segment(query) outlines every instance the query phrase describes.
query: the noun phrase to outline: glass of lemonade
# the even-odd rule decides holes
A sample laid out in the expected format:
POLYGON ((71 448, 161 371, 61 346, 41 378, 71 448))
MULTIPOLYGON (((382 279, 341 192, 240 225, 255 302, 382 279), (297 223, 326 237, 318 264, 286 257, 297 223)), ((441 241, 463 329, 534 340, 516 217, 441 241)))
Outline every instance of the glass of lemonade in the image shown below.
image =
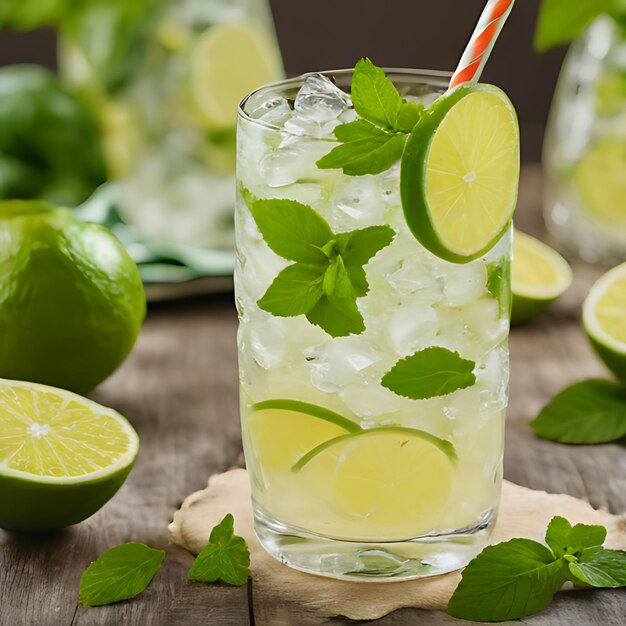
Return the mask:
MULTIPOLYGON (((445 260, 419 242, 403 211, 400 161, 378 174, 350 175, 339 169, 322 169, 316 163, 338 145, 333 130, 358 118, 350 98, 352 70, 307 75, 260 88, 241 102, 238 125, 235 296, 240 320, 238 337, 243 444, 252 490, 256 533, 268 553, 294 568, 331 577, 359 580, 396 580, 441 574, 462 567, 486 545, 496 518, 501 487, 504 425, 509 373, 508 348, 510 297, 511 230, 509 217, 488 251, 463 262, 445 260), (343 296, 341 267, 347 268, 353 296, 343 296), (320 244, 311 255, 298 244, 317 238, 320 244), (319 265, 332 268, 319 279, 319 265)), ((405 101, 428 108, 448 89, 449 73, 388 69, 387 74, 405 101)), ((472 155, 486 148, 485 165, 498 162, 503 153, 488 110, 479 108, 470 115, 486 114, 486 123, 470 123, 464 139, 472 155)), ((432 177, 440 174, 433 157, 458 162, 444 144, 431 150, 432 177)), ((461 184, 470 186, 483 174, 479 170, 462 172, 461 184)))

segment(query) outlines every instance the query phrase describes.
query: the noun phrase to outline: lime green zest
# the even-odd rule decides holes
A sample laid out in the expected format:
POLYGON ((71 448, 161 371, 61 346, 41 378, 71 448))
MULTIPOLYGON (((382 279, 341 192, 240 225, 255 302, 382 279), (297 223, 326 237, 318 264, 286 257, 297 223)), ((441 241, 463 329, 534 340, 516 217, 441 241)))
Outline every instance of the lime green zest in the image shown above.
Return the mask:
POLYGON ((385 427, 373 428, 342 435, 322 443, 305 454, 292 468, 292 472, 298 472, 317 455, 334 445, 357 437, 375 435, 386 433, 391 433, 404 434, 410 437, 420 438, 432 444, 440 450, 454 463, 457 459, 457 453, 452 443, 422 430, 399 426, 383 426, 385 427))
POLYGON ((318 418, 334 424, 343 428, 350 433, 356 433, 362 431, 361 427, 353 421, 329 409, 314 404, 288 399, 270 399, 272 400, 263 401, 252 405, 252 411, 259 411, 269 409, 276 409, 294 411, 318 418))

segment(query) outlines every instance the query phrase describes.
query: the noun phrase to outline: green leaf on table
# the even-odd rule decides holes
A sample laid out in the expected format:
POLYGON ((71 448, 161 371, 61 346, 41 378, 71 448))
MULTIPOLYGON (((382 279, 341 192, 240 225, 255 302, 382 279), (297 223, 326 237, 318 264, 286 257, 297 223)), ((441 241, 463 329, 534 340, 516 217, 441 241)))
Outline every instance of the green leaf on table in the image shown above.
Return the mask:
POLYGON ((232 514, 227 514, 220 523, 213 528, 211 532, 209 542, 198 555, 187 576, 190 581, 207 582, 221 581, 231 585, 240 586, 246 583, 250 576, 250 553, 245 539, 234 534, 234 519, 232 514))
POLYGON ((518 619, 534 614, 547 606, 565 581, 567 569, 564 559, 555 560, 551 552, 540 543, 527 539, 512 539, 512 540, 485 548, 463 571, 462 578, 448 605, 448 613, 455 617, 467 620, 482 621, 502 621, 518 619))
POLYGON ((314 266, 297 263, 289 266, 280 272, 261 299, 257 303, 260 308, 276 316, 283 317, 292 317, 305 314, 314 306, 324 293, 323 286, 325 266, 314 266))
POLYGON ((357 62, 354 69, 351 90, 351 98, 356 112, 359 116, 372 123, 385 129, 395 130, 397 118, 403 103, 402 99, 392 81, 387 77, 382 69, 376 66, 366 57, 357 62))
POLYGON ((560 516, 554 516, 548 526, 545 538, 547 544, 552 550, 556 557, 560 557, 566 554, 576 554, 588 548, 602 545, 606 538, 607 532, 605 527, 597 525, 576 524, 573 528, 568 520, 560 516))
POLYGON ((539 52, 544 52, 560 44, 571 42, 575 39, 599 16, 604 13, 610 13, 619 3, 615 0, 542 0, 534 42, 535 49, 539 52))
POLYGON ((397 116, 396 121, 394 126, 396 130, 410 134, 423 115, 425 109, 424 105, 404 100, 403 100, 397 116))
POLYGON ((311 207, 292 200, 282 199, 255 199, 247 191, 244 197, 261 234, 268 245, 275 253, 285 259, 303 263, 313 264, 327 261, 327 257, 322 249, 333 237, 333 233, 325 219, 311 207))
POLYGON ((617 588, 626 586, 626 552, 622 551, 605 549, 599 546, 585 548, 576 560, 569 563, 569 569, 573 577, 573 582, 580 582, 597 588, 617 588))
POLYGON ((574 384, 562 391, 547 405, 531 423, 531 427, 535 430, 536 434, 544 438, 564 443, 579 444, 595 444, 615 441, 626 435, 626 387, 608 380, 594 379, 574 384))
POLYGON ((337 239, 338 248, 357 296, 365 296, 369 289, 363 267, 380 251, 392 243, 396 233, 390 226, 372 226, 366 228, 338 234, 337 239))
POLYGON ((458 352, 453 352, 444 348, 435 346, 427 348, 397 362, 390 371, 383 376, 381 384, 398 395, 416 400, 446 395, 460 389, 470 387, 477 381, 473 371, 476 364, 472 361, 461 358, 458 352))
POLYGON ((101 554, 82 574, 80 582, 80 601, 83 606, 96 606, 109 604, 132 598, 143 592, 147 587, 161 566, 165 558, 165 551, 153 549, 143 544, 132 542, 117 546, 101 554))
POLYGON ((406 135, 392 132, 382 129, 362 119, 336 127, 334 133, 342 143, 316 162, 319 169, 342 169, 346 175, 359 176, 369 174, 378 174, 388 169, 400 159, 406 142, 406 135))

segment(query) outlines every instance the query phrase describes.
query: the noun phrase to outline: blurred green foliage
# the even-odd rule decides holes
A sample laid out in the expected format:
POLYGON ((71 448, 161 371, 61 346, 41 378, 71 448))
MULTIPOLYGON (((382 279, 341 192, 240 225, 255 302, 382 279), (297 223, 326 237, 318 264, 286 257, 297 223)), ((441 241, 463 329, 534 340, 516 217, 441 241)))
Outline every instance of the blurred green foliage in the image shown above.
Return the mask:
POLYGON ((15 65, 0 69, 0 198, 37 198, 72 207, 85 200, 105 179, 105 171, 100 146, 98 125, 89 112, 58 80, 54 74, 38 66, 26 65, 15 65))

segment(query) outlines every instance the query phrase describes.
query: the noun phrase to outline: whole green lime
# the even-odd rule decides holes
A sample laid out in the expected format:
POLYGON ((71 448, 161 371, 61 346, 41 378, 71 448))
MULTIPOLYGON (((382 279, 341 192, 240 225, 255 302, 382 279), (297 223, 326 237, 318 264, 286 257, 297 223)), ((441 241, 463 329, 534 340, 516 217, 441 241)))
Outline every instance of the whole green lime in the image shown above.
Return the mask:
POLYGON ((125 359, 135 342, 146 313, 145 293, 136 265, 116 237, 104 227, 79 221, 68 209, 56 209, 44 203, 29 201, 2 201, 0 208, 0 378, 24 380, 56 386, 80 393, 86 393, 108 377, 125 359))

